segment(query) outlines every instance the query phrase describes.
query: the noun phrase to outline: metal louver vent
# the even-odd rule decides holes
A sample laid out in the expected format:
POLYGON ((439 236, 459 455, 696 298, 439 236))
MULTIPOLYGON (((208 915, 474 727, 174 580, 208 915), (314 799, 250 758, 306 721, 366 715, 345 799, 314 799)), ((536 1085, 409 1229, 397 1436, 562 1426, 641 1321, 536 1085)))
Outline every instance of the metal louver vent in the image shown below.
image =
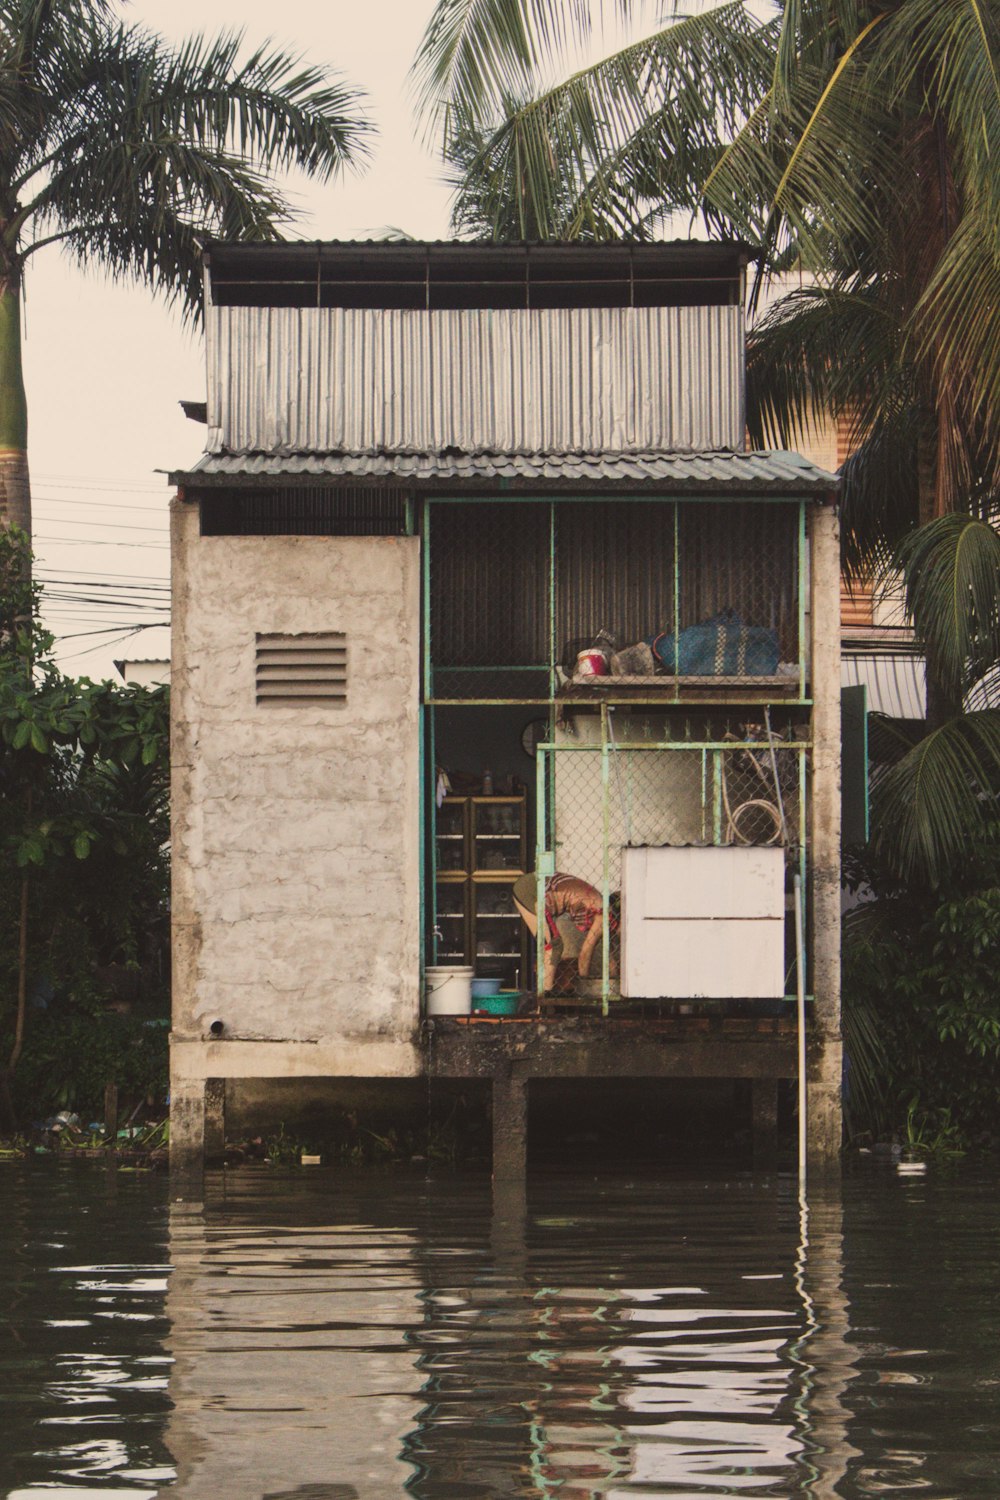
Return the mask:
POLYGON ((256 703, 283 706, 304 706, 318 704, 339 708, 347 707, 347 636, 340 632, 293 634, 256 634, 256 703))

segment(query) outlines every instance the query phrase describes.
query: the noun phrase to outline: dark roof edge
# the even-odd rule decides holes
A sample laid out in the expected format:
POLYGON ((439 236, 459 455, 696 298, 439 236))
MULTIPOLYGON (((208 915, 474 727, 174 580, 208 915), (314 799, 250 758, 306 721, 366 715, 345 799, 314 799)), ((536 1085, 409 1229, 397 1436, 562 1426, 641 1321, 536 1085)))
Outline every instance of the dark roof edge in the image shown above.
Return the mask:
MULTIPOLYGON (((728 459, 734 464, 732 474, 725 477, 683 475, 613 476, 605 474, 525 475, 430 473, 392 473, 391 460, 417 456, 403 452, 371 454, 337 454, 344 466, 333 472, 305 471, 297 466, 281 472, 282 455, 224 455, 230 458, 267 458, 276 466, 272 472, 214 472, 202 467, 168 472, 169 483, 196 491, 229 489, 308 488, 347 486, 362 488, 396 488, 418 493, 445 491, 495 495, 499 492, 579 492, 621 494, 626 491, 654 491, 674 493, 760 494, 765 493, 810 497, 823 501, 834 497, 841 480, 795 453, 803 466, 798 472, 765 476, 753 473, 754 462, 766 461, 769 451, 640 452, 618 451, 586 454, 594 463, 667 460, 728 459), (383 473, 373 474, 366 464, 376 456, 387 464, 383 473), (358 459, 358 471, 352 474, 349 460, 358 459)), ((517 453, 466 455, 509 463, 517 453)), ((286 454, 290 466, 300 459, 325 455, 286 454)), ((544 460, 545 454, 519 455, 527 459, 544 460)), ((216 455, 206 454, 200 462, 209 466, 216 455)))

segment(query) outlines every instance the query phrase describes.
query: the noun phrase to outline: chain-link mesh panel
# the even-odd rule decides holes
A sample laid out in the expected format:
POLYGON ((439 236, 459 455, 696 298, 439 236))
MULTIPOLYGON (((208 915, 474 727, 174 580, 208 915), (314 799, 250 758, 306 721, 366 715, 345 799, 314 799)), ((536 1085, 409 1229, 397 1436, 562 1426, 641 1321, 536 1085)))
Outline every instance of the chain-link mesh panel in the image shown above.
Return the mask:
MULTIPOLYGON (((663 693, 676 692, 683 678, 704 683, 786 677, 793 685, 802 648, 799 638, 799 506, 762 502, 581 501, 509 502, 490 497, 477 502, 430 503, 424 534, 429 553, 430 696, 437 700, 538 700, 557 691, 560 668, 572 677, 577 654, 605 630, 626 651, 613 667, 625 685, 662 683, 663 693)), ((614 691, 615 676, 598 680, 602 691, 614 691)))
MULTIPOLYGON (((800 863, 806 749, 777 735, 774 740, 732 737, 710 741, 648 745, 599 743, 599 722, 591 720, 594 746, 558 745, 543 752, 544 815, 539 819, 538 865, 586 880, 601 893, 603 909, 614 912, 621 885, 622 850, 627 847, 744 846, 777 846, 786 848, 789 872, 800 863)), ((595 977, 603 982, 602 996, 614 995, 614 947, 610 965, 595 977)))
POLYGON ((546 751, 546 817, 542 846, 554 854, 556 867, 599 885, 606 876, 614 890, 620 880, 620 851, 623 846, 778 845, 797 847, 801 839, 801 751, 778 740, 772 751, 766 740, 745 742, 735 739, 689 746, 557 748, 546 751))

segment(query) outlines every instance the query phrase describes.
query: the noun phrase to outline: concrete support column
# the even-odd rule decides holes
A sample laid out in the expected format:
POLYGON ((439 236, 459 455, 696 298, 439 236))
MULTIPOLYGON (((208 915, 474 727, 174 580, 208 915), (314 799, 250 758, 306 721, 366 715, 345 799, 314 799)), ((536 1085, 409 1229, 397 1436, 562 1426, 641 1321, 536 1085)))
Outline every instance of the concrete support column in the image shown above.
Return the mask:
POLYGON ((814 1037, 808 1048, 807 1077, 807 1110, 808 1120, 807 1153, 810 1172, 824 1174, 839 1171, 842 1140, 842 1084, 843 1050, 840 1037, 814 1037))
POLYGON ((170 1107, 170 1172, 184 1174, 199 1173, 203 1170, 206 1140, 206 1084, 204 1079, 186 1079, 181 1082, 172 1081, 170 1107))
POLYGON ((495 1184, 503 1182, 525 1182, 527 1167, 527 1080, 504 1070, 494 1075, 492 1107, 493 1179, 495 1184))
POLYGON ((814 1003, 809 1065, 809 1156, 814 1168, 832 1168, 838 1163, 842 1137, 840 967, 841 936, 840 617, 840 559, 838 515, 833 505, 816 506, 811 513, 811 625, 812 767, 809 838, 810 872, 810 982, 814 1003))
POLYGON ((770 1170, 776 1165, 778 1150, 778 1080, 774 1078, 754 1078, 751 1083, 752 1142, 753 1164, 755 1170, 770 1170))
POLYGON ((205 1086, 205 1110, 204 1153, 207 1160, 221 1159, 225 1152, 225 1121, 226 1083, 224 1079, 207 1079, 205 1086))

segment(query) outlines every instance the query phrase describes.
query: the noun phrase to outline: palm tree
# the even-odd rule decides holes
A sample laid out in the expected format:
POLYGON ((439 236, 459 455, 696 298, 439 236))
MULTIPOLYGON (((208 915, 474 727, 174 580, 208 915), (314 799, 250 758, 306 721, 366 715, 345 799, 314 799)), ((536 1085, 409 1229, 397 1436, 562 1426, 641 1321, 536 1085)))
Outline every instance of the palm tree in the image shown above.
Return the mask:
POLYGON ((287 203, 267 174, 297 167, 325 181, 344 166, 364 160, 369 130, 361 112, 359 93, 323 68, 304 64, 288 53, 259 49, 247 54, 240 35, 193 39, 174 49, 146 30, 117 21, 111 0, 0 0, 0 524, 31 534, 26 408, 20 345, 22 287, 31 256, 58 244, 82 265, 99 264, 115 278, 133 277, 177 300, 189 314, 196 314, 201 299, 200 241, 208 237, 275 239, 290 215, 287 203))
POLYGON ((748 340, 748 402, 752 438, 794 447, 804 424, 820 411, 850 419, 855 453, 842 474, 846 568, 855 572, 904 567, 910 613, 928 656, 929 735, 902 755, 881 789, 883 850, 904 871, 936 879, 956 857, 1000 776, 1000 713, 961 714, 963 698, 1000 654, 1000 572, 994 528, 1000 496, 1000 0, 794 0, 761 20, 740 0, 659 25, 647 36, 548 89, 535 82, 561 45, 589 34, 597 8, 577 0, 439 0, 415 64, 422 106, 451 139, 457 126, 483 143, 471 163, 476 202, 495 214, 504 202, 552 237, 646 235, 671 214, 699 215, 709 232, 740 236, 761 247, 761 278, 782 265, 799 265, 816 284, 776 304, 748 340))

